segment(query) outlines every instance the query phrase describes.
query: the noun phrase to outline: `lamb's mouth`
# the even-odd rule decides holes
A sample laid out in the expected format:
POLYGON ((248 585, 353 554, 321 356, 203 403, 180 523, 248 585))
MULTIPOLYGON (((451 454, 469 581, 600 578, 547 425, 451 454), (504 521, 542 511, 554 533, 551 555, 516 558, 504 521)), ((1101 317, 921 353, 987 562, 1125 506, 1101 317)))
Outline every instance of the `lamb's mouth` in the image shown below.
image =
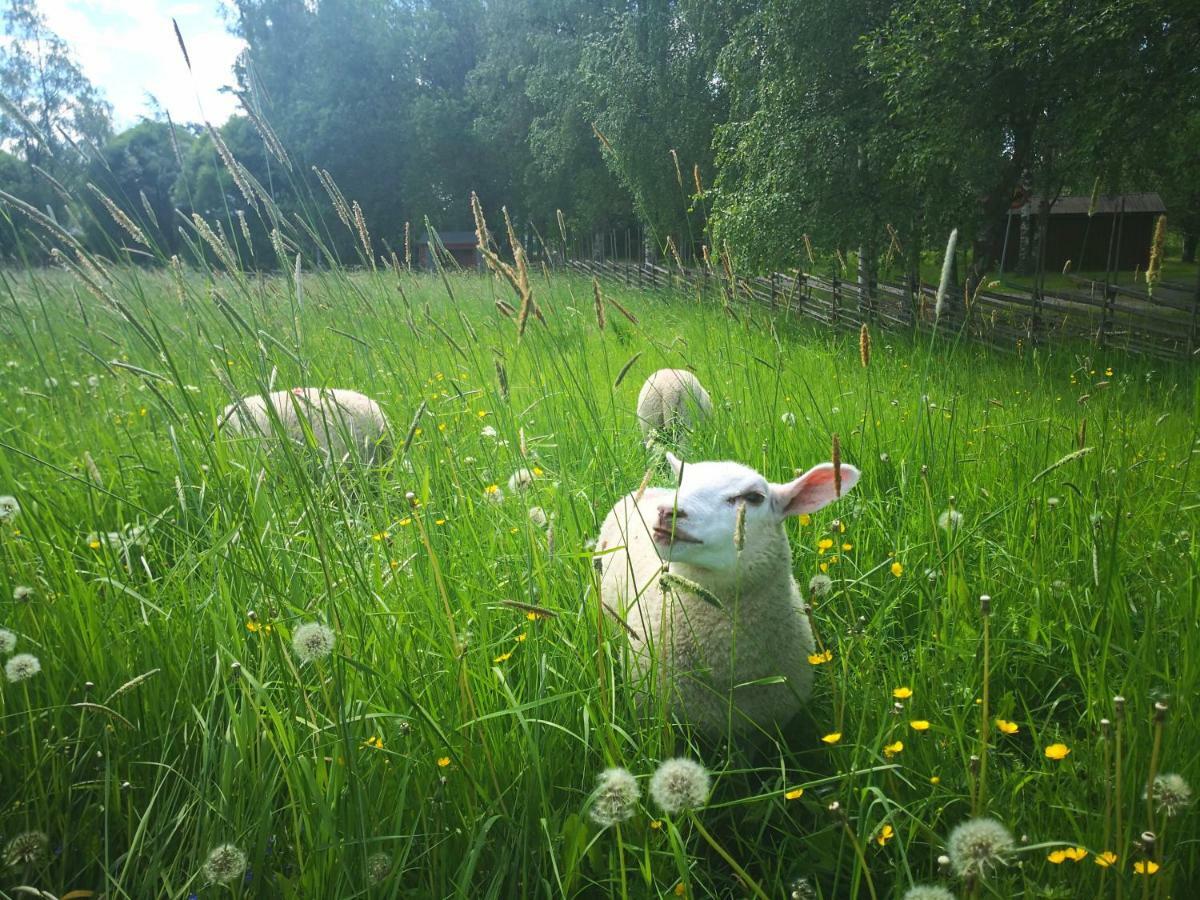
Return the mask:
POLYGON ((653 536, 656 542, 666 545, 670 545, 674 543, 685 543, 700 544, 704 542, 689 535, 678 528, 671 529, 657 526, 653 530, 653 536))

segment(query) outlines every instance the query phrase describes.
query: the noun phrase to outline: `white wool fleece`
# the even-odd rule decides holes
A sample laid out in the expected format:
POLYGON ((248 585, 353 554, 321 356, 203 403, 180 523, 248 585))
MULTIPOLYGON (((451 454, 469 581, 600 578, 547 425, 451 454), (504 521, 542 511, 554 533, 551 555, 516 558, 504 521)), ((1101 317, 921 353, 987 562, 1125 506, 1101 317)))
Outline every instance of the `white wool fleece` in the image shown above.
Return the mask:
POLYGON ((276 435, 274 417, 278 418, 284 436, 300 444, 306 444, 305 430, 302 420, 306 422, 323 456, 328 459, 371 464, 388 456, 389 425, 378 403, 362 394, 351 390, 309 388, 274 392, 264 396, 251 396, 226 406, 219 420, 219 427, 229 433, 271 439, 276 435))

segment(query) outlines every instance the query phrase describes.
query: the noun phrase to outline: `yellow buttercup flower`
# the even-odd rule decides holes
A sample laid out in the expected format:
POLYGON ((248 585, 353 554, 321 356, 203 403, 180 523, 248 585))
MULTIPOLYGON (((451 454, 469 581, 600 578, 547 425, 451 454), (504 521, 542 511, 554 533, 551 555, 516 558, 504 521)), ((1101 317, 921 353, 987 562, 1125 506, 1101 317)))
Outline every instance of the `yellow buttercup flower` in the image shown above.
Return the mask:
POLYGON ((928 730, 930 727, 930 722, 926 720, 914 720, 909 723, 911 728, 916 731, 921 732, 928 730))
POLYGON ((1064 759, 1071 751, 1067 745, 1060 743, 1055 743, 1045 748, 1044 754, 1049 759, 1057 761, 1064 759))
POLYGON ((823 736, 820 740, 830 745, 837 744, 843 736, 841 732, 833 732, 823 736))
POLYGON ((439 768, 443 768, 447 767, 451 764, 451 760, 449 756, 444 756, 437 759, 437 765, 439 768))
POLYGON ((832 660, 833 656, 831 651, 827 649, 821 652, 809 654, 807 658, 809 663, 813 665, 818 665, 830 662, 832 660))
POLYGON ((800 526, 804 527, 811 525, 811 517, 808 513, 804 513, 799 515, 798 519, 800 526))
POLYGON ((883 752, 886 758, 891 758, 903 751, 904 745, 902 741, 896 741, 883 747, 883 752))
POLYGON ((933 785, 938 785, 941 783, 941 779, 939 775, 935 775, 930 777, 929 782, 933 785))
POLYGON ((1159 871, 1159 865, 1150 859, 1146 861, 1139 861, 1134 863, 1133 869, 1136 874, 1143 875, 1152 875, 1159 871))
POLYGON ((383 749, 383 742, 381 737, 373 735, 364 742, 363 746, 375 749, 383 749))
POLYGON ((896 577, 900 577, 903 575, 904 569, 903 565, 898 562, 893 562, 890 567, 891 574, 896 577))
POLYGON ((853 544, 848 542, 844 542, 841 547, 842 551, 847 552, 851 551, 853 548, 853 544))
POLYGON ((1077 862, 1083 860, 1088 855, 1088 851, 1084 848, 1080 847, 1076 847, 1072 848, 1067 848, 1065 852, 1068 859, 1077 862))
POLYGON ((893 828, 890 824, 884 824, 875 837, 875 840, 879 846, 884 846, 890 840, 895 837, 895 832, 893 828))
POLYGON ((1075 847, 1073 848, 1064 848, 1053 851, 1047 856, 1048 861, 1055 865, 1059 865, 1068 860, 1076 862, 1080 861, 1088 855, 1088 851, 1081 847, 1075 847))
POLYGON ((819 540, 817 545, 819 554, 822 555, 828 550, 832 548, 834 543, 832 539, 824 538, 819 540))
POLYGON ((785 799, 790 800, 795 800, 800 798, 804 792, 804 788, 795 788, 785 793, 785 799))
POLYGON ((1019 730, 1019 726, 1014 722, 1013 722, 998 718, 995 721, 996 728, 1004 734, 1009 735, 1016 734, 1019 730))
POLYGON ((1104 868, 1110 867, 1118 861, 1118 857, 1114 852, 1106 850, 1098 854, 1094 858, 1094 862, 1098 865, 1104 868))
POLYGON ((494 658, 493 663, 501 663, 507 661, 512 655, 512 650, 501 654, 494 658))
POLYGON ((913 696, 913 692, 911 688, 907 686, 902 686, 893 689, 892 694, 895 699, 901 700, 910 698, 913 696))

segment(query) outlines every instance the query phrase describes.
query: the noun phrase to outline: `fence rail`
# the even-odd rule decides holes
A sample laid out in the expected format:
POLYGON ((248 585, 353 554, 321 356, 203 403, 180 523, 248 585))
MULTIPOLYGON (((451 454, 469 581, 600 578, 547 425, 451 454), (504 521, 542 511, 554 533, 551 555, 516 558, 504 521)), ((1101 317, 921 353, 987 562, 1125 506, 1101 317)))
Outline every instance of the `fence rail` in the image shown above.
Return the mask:
POLYGON ((1018 352, 1023 348, 1066 340, 1087 341, 1100 348, 1122 349, 1168 359, 1200 359, 1200 283, 1194 290, 1173 282, 1158 285, 1152 293, 1072 276, 1070 288, 1028 293, 982 288, 966 298, 961 291, 947 301, 941 317, 935 317, 936 289, 933 285, 883 282, 868 285, 800 272, 731 279, 702 269, 671 268, 647 263, 575 259, 567 263, 568 268, 582 274, 637 287, 662 290, 719 292, 728 301, 754 303, 786 313, 807 317, 835 327, 857 330, 865 322, 887 328, 955 333, 1003 351, 1018 352))

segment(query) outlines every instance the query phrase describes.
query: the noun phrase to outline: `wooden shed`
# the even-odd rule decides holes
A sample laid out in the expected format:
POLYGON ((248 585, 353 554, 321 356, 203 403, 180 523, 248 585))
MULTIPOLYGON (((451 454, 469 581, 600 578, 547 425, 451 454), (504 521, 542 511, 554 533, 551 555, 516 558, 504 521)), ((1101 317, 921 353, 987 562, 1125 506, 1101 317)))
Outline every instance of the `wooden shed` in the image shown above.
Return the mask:
MULTIPOLYGON (((482 258, 479 253, 475 231, 446 231, 436 233, 436 238, 459 266, 464 269, 470 270, 482 268, 482 258)), ((417 264, 421 269, 434 270, 433 258, 430 253, 430 239, 428 233, 417 240, 417 264)))
MULTIPOLYGON (((1091 198, 1087 196, 1062 197, 1051 204, 1046 240, 1045 266, 1047 271, 1061 270, 1069 259, 1073 271, 1105 271, 1109 265, 1111 245, 1116 270, 1146 269, 1156 218, 1167 211, 1158 193, 1146 192, 1098 197, 1092 216, 1088 215, 1091 198)), ((1001 264, 1004 270, 1016 268, 1019 260, 1036 256, 1038 243, 1037 230, 1041 198, 1032 196, 1028 201, 1010 208, 1001 264)))

